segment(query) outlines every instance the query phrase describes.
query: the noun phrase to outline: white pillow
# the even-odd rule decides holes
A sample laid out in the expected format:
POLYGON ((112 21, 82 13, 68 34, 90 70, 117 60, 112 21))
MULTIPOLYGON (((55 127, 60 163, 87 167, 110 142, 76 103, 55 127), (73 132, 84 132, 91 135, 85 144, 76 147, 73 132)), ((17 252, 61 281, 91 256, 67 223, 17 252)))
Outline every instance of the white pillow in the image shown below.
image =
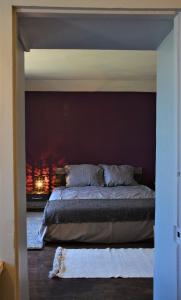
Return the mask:
POLYGON ((119 165, 121 166, 115 165, 101 165, 104 171, 104 178, 106 186, 110 186, 129 185, 133 185, 137 184, 135 180, 134 179, 134 167, 127 165, 119 165))
POLYGON ((91 186, 104 186, 103 175, 103 171, 101 167, 99 166, 92 165, 88 164, 81 164, 79 165, 66 165, 65 167, 65 171, 67 175, 66 178, 66 186, 68 187, 72 187, 91 186))

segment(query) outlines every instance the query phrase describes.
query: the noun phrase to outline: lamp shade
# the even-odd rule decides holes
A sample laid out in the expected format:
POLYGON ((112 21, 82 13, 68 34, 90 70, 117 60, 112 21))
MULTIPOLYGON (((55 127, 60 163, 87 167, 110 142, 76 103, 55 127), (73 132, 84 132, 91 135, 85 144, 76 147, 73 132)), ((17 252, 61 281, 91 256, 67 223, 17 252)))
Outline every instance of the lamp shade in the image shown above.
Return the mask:
POLYGON ((45 180, 44 176, 38 176, 34 178, 34 192, 38 194, 44 193, 45 180))

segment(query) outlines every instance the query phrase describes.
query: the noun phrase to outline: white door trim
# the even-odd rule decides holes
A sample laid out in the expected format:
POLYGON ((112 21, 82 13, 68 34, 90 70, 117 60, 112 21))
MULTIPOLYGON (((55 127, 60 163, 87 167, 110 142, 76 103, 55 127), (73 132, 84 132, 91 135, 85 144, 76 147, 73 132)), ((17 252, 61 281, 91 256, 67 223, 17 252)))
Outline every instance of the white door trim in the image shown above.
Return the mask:
POLYGON ((176 232, 177 254, 177 294, 178 300, 181 299, 181 13, 177 13, 179 14, 175 17, 174 27, 174 31, 175 37, 174 35, 175 53, 175 65, 176 73, 175 71, 176 76, 175 81, 175 90, 177 102, 177 205, 175 208, 175 212, 177 217, 176 232))

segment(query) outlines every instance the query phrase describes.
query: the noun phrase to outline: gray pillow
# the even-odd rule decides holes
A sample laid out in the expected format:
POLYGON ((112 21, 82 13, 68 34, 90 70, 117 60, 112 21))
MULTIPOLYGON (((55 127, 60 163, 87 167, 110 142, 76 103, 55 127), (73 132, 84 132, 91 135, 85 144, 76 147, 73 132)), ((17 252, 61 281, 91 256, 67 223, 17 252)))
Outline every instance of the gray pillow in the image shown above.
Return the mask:
POLYGON ((104 178, 106 186, 110 186, 129 185, 133 185, 137 184, 135 180, 134 179, 134 167, 127 165, 119 165, 121 166, 115 165, 101 165, 104 171, 104 178))
POLYGON ((104 186, 103 170, 102 169, 100 166, 98 166, 87 164, 82 164, 78 165, 67 165, 65 166, 66 178, 66 186, 68 187, 72 187, 91 186, 104 186))

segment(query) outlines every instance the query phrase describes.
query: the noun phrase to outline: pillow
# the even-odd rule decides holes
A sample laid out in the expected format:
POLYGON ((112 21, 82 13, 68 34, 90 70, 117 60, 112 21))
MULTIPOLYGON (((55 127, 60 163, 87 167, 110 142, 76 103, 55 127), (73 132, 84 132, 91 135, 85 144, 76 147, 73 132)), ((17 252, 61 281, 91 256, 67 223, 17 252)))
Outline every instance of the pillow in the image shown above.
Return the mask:
POLYGON ((98 166, 87 164, 83 164, 79 165, 66 165, 65 167, 65 171, 67 175, 66 178, 66 186, 68 187, 72 187, 91 186, 104 186, 103 170, 102 169, 100 166, 98 166))
POLYGON ((134 167, 127 165, 119 165, 121 166, 113 165, 101 165, 104 171, 104 178, 106 186, 110 186, 129 185, 133 185, 137 184, 135 180, 134 179, 134 167))

